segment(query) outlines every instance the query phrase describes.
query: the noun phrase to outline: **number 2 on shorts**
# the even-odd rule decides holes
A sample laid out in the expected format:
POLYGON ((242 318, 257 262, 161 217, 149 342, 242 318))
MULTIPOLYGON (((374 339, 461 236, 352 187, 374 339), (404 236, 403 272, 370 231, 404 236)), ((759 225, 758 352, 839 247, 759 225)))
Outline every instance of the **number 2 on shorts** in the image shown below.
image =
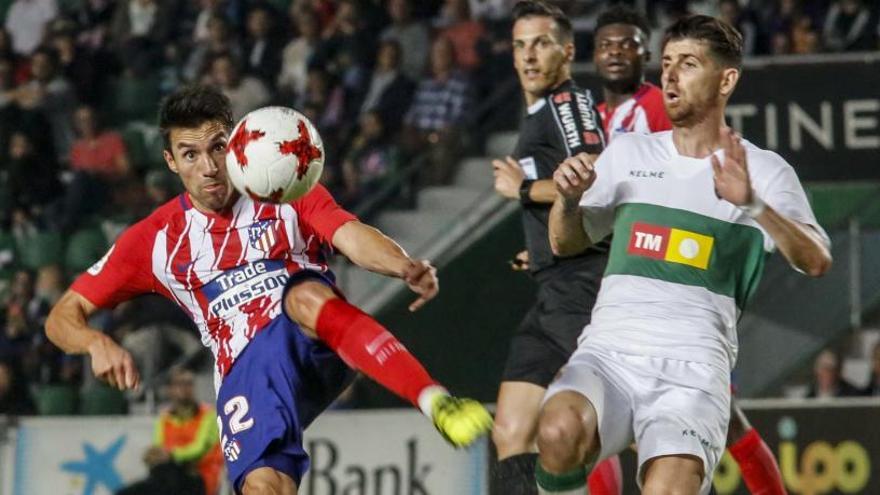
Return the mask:
POLYGON ((229 417, 229 428, 232 434, 235 434, 246 430, 252 427, 254 423, 253 417, 243 421, 248 412, 249 408, 247 400, 244 396, 235 396, 226 402, 223 408, 223 412, 229 417))

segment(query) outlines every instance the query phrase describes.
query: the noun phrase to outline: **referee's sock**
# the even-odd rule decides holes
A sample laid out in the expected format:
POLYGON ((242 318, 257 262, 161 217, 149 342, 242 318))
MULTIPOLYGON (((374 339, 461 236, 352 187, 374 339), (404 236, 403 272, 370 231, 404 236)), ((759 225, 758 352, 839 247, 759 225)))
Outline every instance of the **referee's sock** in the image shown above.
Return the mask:
POLYGON ((535 477, 537 454, 533 453, 525 453, 511 456, 499 461, 492 472, 491 495, 538 495, 535 477))
POLYGON ((751 428, 736 444, 729 447, 730 453, 739 466, 746 486, 753 495, 785 495, 786 493, 779 467, 774 456, 755 428, 751 428))
MULTIPOLYGON (((362 372, 381 385, 425 411, 421 403, 430 403, 430 396, 446 392, 431 377, 415 357, 411 355, 401 342, 371 317, 356 307, 341 299, 329 299, 322 307, 318 316, 315 330, 319 338, 340 356, 349 366, 362 372)), ((430 418, 430 408, 426 413, 430 418)))
POLYGON ((589 470, 586 466, 581 466, 567 472, 559 474, 550 473, 544 469, 539 460, 536 464, 535 470, 535 474, 538 490, 538 495, 584 495, 588 493, 587 486, 587 477, 589 470))

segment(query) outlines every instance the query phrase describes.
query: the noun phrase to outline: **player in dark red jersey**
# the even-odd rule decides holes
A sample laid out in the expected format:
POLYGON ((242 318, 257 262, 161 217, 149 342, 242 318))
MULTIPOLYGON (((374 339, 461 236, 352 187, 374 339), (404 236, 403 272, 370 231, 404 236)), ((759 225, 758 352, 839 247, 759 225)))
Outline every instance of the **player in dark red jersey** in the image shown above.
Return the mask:
POLYGON ((594 47, 593 60, 603 85, 603 101, 596 106, 602 119, 606 137, 609 142, 619 133, 634 132, 645 134, 672 129, 672 125, 664 109, 662 91, 655 85, 644 80, 644 67, 650 57, 647 47, 650 32, 646 19, 630 8, 618 4, 599 15, 594 33, 594 47))
POLYGON ((170 169, 181 177, 186 192, 166 203, 149 216, 125 231, 102 259, 75 281, 51 312, 45 327, 50 339, 68 353, 89 354, 95 376, 122 390, 138 387, 139 376, 129 353, 101 332, 88 326, 90 314, 141 294, 156 292, 176 302, 200 328, 203 343, 215 353, 218 424, 229 477, 237 493, 293 495, 308 465, 308 456, 302 447, 302 431, 344 389, 357 369, 420 408, 452 445, 468 445, 491 427, 491 417, 478 402, 450 397, 396 338, 368 315, 346 302, 335 286, 324 256, 331 245, 362 268, 403 279, 419 297, 409 308, 414 311, 438 293, 435 271, 428 261, 411 259, 396 243, 340 208, 320 184, 302 198, 287 204, 262 203, 237 194, 226 180, 225 155, 232 123, 229 99, 206 85, 179 89, 162 103, 159 121, 165 144, 164 157, 170 169))

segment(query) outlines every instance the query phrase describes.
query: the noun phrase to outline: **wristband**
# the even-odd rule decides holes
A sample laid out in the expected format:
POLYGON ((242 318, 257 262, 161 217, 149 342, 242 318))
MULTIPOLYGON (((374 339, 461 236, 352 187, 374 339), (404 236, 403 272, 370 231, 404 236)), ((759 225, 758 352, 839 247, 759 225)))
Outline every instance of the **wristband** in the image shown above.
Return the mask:
POLYGON ((752 201, 748 204, 737 207, 751 218, 755 219, 759 216, 765 211, 766 207, 766 203, 762 200, 753 192, 752 201))
POLYGON ((531 188, 535 180, 529 179, 524 179, 521 183, 519 191, 520 200, 521 204, 526 205, 530 205, 534 203, 530 196, 531 188))

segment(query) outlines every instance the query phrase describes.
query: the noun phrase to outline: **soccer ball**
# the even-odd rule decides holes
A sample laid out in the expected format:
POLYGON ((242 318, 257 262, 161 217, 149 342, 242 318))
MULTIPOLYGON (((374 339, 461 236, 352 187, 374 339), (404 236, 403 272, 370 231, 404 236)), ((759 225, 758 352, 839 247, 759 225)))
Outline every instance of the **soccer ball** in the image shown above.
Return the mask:
POLYGON ((234 128, 227 146, 226 159, 227 173, 232 184, 239 192, 258 201, 281 203, 292 201, 308 193, 318 181, 322 172, 325 155, 321 138, 314 126, 304 115, 290 108, 273 106, 261 108, 244 116, 234 128))

